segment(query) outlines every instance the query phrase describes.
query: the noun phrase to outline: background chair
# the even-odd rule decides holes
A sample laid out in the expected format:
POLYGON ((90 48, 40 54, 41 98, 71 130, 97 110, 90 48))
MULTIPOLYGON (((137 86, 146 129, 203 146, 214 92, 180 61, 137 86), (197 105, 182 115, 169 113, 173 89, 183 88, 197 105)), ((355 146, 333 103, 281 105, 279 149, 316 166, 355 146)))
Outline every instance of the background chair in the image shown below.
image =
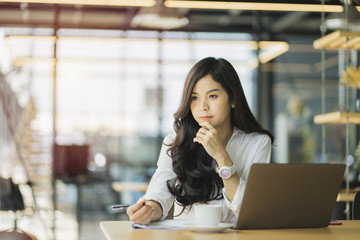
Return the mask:
POLYGON ((14 222, 14 228, 0 231, 0 239, 9 240, 38 240, 35 236, 21 230, 17 226, 17 212, 25 209, 23 198, 18 185, 13 182, 11 178, 7 179, 3 178, 0 178, 0 210, 5 211, 10 211, 14 212, 15 217, 14 222))
POLYGON ((89 145, 55 145, 55 157, 53 166, 53 170, 54 178, 62 180, 66 183, 68 182, 72 183, 77 181, 80 176, 88 176, 88 169, 87 164, 88 166, 89 150, 89 145))
POLYGON ((35 236, 28 233, 22 231, 18 229, 13 229, 11 230, 1 231, 0 234, 0 239, 9 240, 37 240, 37 238, 35 236))
MULTIPOLYGON (((91 179, 89 175, 88 166, 90 147, 89 145, 57 145, 57 143, 54 147, 54 156, 53 173, 54 177, 53 179, 54 199, 53 197, 54 213, 57 208, 57 201, 56 180, 60 180, 66 184, 75 184, 77 188, 77 196, 76 217, 78 224, 78 239, 80 239, 81 225, 80 223, 81 221, 82 186, 86 184, 91 183, 91 179)), ((56 224, 56 219, 54 218, 53 226, 57 225, 56 224)))

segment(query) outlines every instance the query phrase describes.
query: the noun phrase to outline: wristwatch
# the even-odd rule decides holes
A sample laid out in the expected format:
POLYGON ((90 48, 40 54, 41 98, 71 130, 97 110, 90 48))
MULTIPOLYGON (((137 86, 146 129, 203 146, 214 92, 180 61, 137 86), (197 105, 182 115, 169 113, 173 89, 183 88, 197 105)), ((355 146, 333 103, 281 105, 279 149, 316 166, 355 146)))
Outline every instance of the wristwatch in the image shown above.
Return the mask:
POLYGON ((230 178, 236 171, 235 167, 233 166, 235 165, 230 166, 232 167, 224 166, 220 168, 216 168, 216 173, 218 173, 221 178, 226 179, 230 178))

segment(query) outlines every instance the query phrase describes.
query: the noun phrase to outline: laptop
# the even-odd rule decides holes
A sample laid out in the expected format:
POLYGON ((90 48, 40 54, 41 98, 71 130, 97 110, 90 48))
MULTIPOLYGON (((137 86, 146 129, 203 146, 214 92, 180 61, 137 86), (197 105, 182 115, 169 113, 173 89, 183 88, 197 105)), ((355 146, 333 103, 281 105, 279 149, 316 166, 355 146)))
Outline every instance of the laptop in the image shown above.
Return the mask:
POLYGON ((263 229, 286 228, 312 228, 327 227, 330 223, 339 190, 343 179, 345 168, 345 164, 253 164, 250 169, 247 183, 236 227, 236 229, 263 229))

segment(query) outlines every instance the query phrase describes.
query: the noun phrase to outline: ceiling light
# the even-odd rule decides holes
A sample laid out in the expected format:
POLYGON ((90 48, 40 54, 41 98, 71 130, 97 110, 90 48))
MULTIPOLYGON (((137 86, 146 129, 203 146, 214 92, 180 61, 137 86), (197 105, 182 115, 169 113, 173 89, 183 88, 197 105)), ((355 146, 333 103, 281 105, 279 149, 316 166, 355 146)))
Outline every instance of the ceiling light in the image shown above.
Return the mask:
POLYGON ((154 6, 150 8, 144 8, 140 9, 139 13, 134 17, 131 23, 133 27, 141 26, 142 27, 160 29, 172 29, 181 27, 186 25, 190 22, 188 19, 178 13, 176 9, 170 8, 165 8, 163 0, 158 0, 154 6))
POLYGON ((4 2, 23 3, 32 3, 53 4, 64 4, 75 5, 73 4, 80 5, 93 5, 112 6, 124 6, 145 7, 150 7, 154 5, 155 4, 155 0, 75 0, 77 1, 71 0, 0 0, 0 2, 4 2))
POLYGON ((260 53, 259 54, 259 61, 264 64, 281 55, 289 50, 289 45, 287 42, 279 41, 260 41, 259 44, 260 53))
POLYGON ((247 10, 270 11, 292 11, 315 12, 342 12, 344 8, 340 5, 331 5, 309 4, 275 3, 247 2, 237 2, 215 1, 186 1, 170 0, 165 1, 165 6, 171 8, 188 8, 211 9, 230 9, 247 10))

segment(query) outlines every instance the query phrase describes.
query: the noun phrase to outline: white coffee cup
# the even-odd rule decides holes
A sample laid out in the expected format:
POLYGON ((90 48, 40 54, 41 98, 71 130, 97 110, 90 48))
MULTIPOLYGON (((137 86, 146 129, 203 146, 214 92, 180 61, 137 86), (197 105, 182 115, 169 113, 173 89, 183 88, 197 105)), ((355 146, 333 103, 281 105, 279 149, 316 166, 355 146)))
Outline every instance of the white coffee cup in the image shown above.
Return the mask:
POLYGON ((194 212, 195 222, 197 226, 206 227, 215 227, 220 223, 222 214, 221 207, 220 205, 195 205, 194 208, 194 212))

